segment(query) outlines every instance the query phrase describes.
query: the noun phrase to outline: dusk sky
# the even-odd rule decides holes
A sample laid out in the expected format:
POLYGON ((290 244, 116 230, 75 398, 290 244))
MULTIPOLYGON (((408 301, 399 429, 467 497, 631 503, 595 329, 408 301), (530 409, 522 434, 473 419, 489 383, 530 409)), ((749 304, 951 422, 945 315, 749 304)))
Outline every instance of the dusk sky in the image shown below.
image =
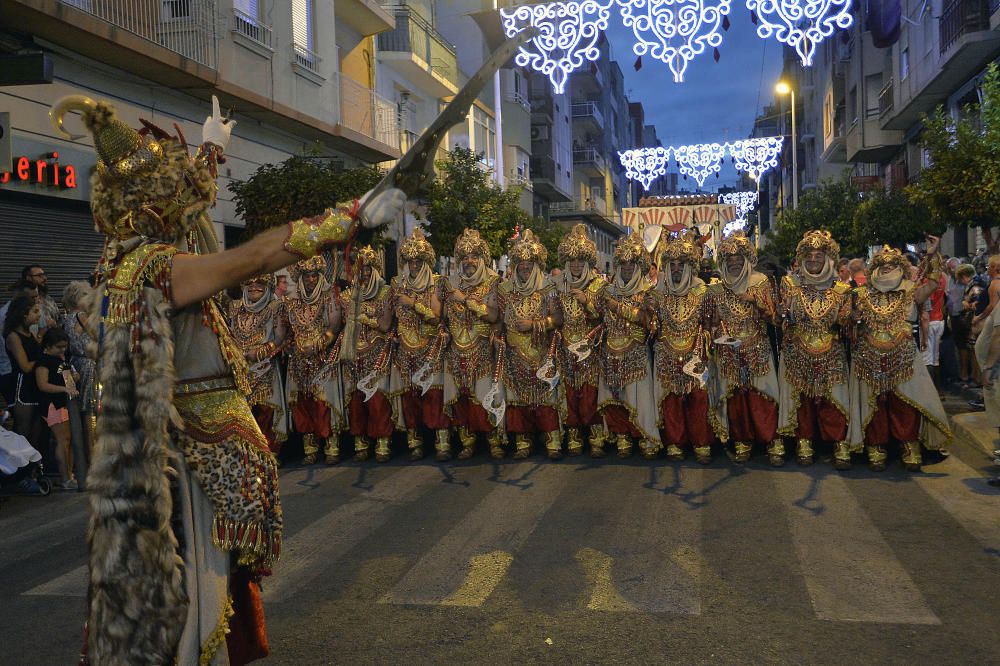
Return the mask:
MULTIPOLYGON (((669 66, 647 55, 643 56, 641 69, 637 72, 633 67, 636 57, 632 52, 634 38, 631 28, 625 28, 613 7, 608 33, 613 55, 624 73, 628 99, 643 103, 647 124, 655 124, 658 136, 664 146, 696 143, 719 142, 747 138, 756 116, 764 106, 773 100, 773 88, 781 73, 781 45, 774 39, 764 40, 758 37, 745 3, 740 0, 733 0, 729 16, 730 26, 719 48, 721 59, 716 63, 709 48, 689 64, 682 83, 674 83, 669 66)), ((736 173, 727 158, 719 179, 712 177, 705 181, 704 190, 714 191, 719 185, 735 185, 736 173)), ((690 178, 679 182, 681 189, 696 189, 697 183, 690 178)))

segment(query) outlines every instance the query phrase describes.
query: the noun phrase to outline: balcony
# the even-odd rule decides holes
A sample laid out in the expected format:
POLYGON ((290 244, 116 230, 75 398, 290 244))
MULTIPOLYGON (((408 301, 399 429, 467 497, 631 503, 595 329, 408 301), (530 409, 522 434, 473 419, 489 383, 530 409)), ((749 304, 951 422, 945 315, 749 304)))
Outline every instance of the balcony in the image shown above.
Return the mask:
POLYGON ((393 5, 385 7, 395 15, 395 29, 378 34, 379 59, 388 65, 397 68, 399 72, 411 79, 422 84, 432 97, 447 97, 457 93, 460 79, 455 49, 426 20, 406 6, 393 5))
POLYGON ((518 105, 527 112, 532 112, 532 105, 528 98, 523 93, 510 91, 504 94, 503 100, 509 103, 518 105))
POLYGON ((894 97, 893 86, 894 82, 892 78, 890 78, 886 85, 881 89, 878 100, 879 106, 879 116, 883 117, 894 108, 894 97))
POLYGON ((624 229, 616 223, 614 214, 608 211, 607 203, 603 197, 592 196, 585 198, 579 197, 567 202, 555 202, 550 205, 550 216, 555 219, 566 220, 578 219, 583 221, 611 234, 616 238, 624 234, 624 229))
POLYGON ((571 75, 571 80, 567 87, 567 92, 570 90, 583 95, 597 95, 601 93, 605 86, 603 76, 600 69, 596 63, 584 63, 583 68, 575 71, 571 75))
POLYGON ((929 113, 939 104, 943 103, 955 90, 981 71, 983 67, 995 57, 1000 45, 1000 32, 989 29, 990 21, 989 10, 986 0, 946 0, 939 24, 940 57, 936 66, 924 77, 899 83, 893 108, 882 117, 884 129, 906 130, 919 122, 922 113, 929 113), (921 84, 918 88, 915 84, 918 80, 921 84))
POLYGON ((571 200, 571 195, 561 187, 560 183, 569 183, 569 176, 562 177, 558 170, 557 165, 553 157, 548 155, 537 155, 530 158, 529 169, 533 190, 535 194, 552 202, 563 202, 571 200))
POLYGON ((231 31, 235 42, 265 57, 271 57, 273 53, 273 47, 272 30, 270 26, 266 25, 258 18, 250 15, 238 9, 233 8, 231 31))
MULTIPOLYGON (((216 0, 163 0, 156 2, 149 0, 104 0, 97 2, 86 0, 61 0, 59 4, 65 5, 100 19, 117 28, 214 70, 217 62, 216 43, 218 33, 216 0)), ((11 25, 19 24, 15 19, 11 25)))
POLYGON ((603 154, 594 149, 573 150, 573 167, 579 169, 589 176, 603 176, 607 167, 603 154))
POLYGON ((530 177, 516 168, 508 169, 507 176, 507 181, 508 185, 516 185, 521 187, 525 190, 529 192, 533 190, 533 185, 530 177))
POLYGON ((846 159, 846 125, 844 120, 845 106, 838 106, 834 117, 832 121, 828 120, 824 121, 825 126, 829 122, 830 126, 824 130, 824 136, 823 151, 820 157, 828 163, 843 163, 846 159))
POLYGON ((367 87, 340 73, 335 73, 334 80, 339 87, 340 111, 339 123, 344 135, 354 132, 396 150, 400 150, 400 132, 396 105, 367 87))
POLYGON ((585 102, 571 104, 571 116, 575 124, 584 131, 599 134, 605 131, 605 121, 598 105, 594 102, 585 102))
POLYGON ((339 23, 343 23, 364 36, 374 35, 394 28, 396 24, 394 16, 375 0, 338 0, 334 3, 335 19, 339 23))

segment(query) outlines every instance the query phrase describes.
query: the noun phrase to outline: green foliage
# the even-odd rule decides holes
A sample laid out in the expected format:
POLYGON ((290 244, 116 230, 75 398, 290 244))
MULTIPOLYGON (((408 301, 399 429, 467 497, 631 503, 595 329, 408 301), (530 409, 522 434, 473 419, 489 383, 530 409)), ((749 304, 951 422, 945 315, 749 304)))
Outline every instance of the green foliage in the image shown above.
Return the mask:
POLYGON ((829 231, 841 247, 841 256, 860 256, 864 254, 867 243, 862 239, 855 237, 854 228, 855 213, 861 201, 859 192, 846 173, 840 180, 826 182, 800 196, 798 208, 781 210, 775 230, 769 234, 766 246, 767 252, 781 260, 785 265, 789 265, 794 257, 796 246, 805 232, 816 229, 829 231))
POLYGON ((913 202, 904 193, 897 191, 887 192, 880 189, 866 194, 857 208, 854 217, 854 236, 859 239, 866 245, 888 245, 898 247, 923 241, 927 234, 940 235, 947 228, 943 221, 933 219, 928 207, 918 202, 913 202))
POLYGON ((294 156, 280 163, 262 165, 245 181, 234 181, 229 184, 236 206, 236 212, 246 223, 245 237, 249 237, 263 230, 285 224, 289 221, 318 214, 328 207, 357 198, 376 185, 384 174, 379 169, 371 166, 343 169, 315 156, 294 156))
POLYGON ((924 119, 924 130, 921 136, 922 147, 927 151, 931 165, 921 171, 916 181, 905 189, 910 199, 926 206, 938 224, 981 227, 994 253, 997 249, 991 229, 1000 223, 1000 75, 994 63, 988 67, 982 88, 982 104, 968 107, 957 122, 940 107, 924 119))
POLYGON ((455 241, 465 228, 477 229, 490 246, 492 255, 497 258, 506 252, 508 241, 517 225, 534 229, 531 215, 520 207, 521 187, 501 188, 479 164, 480 156, 468 149, 457 147, 449 152, 446 159, 437 162, 438 175, 428 188, 428 201, 427 216, 430 221, 430 242, 439 256, 449 256, 453 253, 455 241))

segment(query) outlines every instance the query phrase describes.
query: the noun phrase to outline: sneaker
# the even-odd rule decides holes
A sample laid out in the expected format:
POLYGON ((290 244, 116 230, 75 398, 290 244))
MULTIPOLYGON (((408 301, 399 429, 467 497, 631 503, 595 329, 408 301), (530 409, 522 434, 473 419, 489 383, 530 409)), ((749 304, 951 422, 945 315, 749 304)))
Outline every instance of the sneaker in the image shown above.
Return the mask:
POLYGON ((969 406, 975 410, 981 411, 985 411, 985 405, 983 400, 979 399, 980 400, 972 400, 968 401, 969 406))
POLYGON ((72 478, 59 485, 62 490, 71 491, 76 490, 79 488, 77 480, 72 478))
POLYGON ((31 478, 23 478, 17 485, 17 489, 21 492, 33 494, 39 494, 42 492, 40 487, 36 480, 31 478))

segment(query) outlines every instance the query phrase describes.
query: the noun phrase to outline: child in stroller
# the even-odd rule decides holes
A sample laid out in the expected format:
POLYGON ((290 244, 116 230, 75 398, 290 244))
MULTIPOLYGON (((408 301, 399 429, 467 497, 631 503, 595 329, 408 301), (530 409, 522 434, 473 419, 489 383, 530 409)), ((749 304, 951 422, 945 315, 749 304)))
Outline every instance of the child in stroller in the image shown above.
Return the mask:
MULTIPOLYGON (((48 495, 51 490, 51 481, 42 474, 41 454, 31 446, 26 438, 0 425, 0 494, 48 495)), ((7 423, 9 419, 9 412, 3 412, 0 423, 7 423)))

